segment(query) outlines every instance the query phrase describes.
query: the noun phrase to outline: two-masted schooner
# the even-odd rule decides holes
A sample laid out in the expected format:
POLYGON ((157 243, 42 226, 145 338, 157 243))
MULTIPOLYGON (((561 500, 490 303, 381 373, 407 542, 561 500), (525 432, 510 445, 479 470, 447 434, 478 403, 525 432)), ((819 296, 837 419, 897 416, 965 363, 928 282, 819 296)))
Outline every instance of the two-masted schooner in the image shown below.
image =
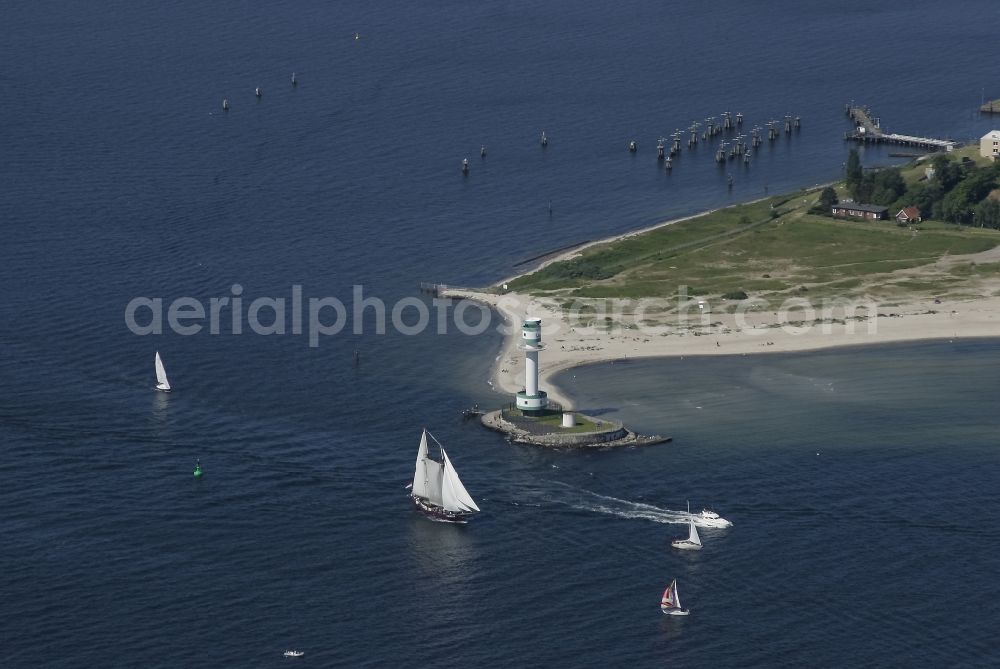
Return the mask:
POLYGON ((465 488, 440 442, 424 428, 420 441, 410 496, 418 510, 434 520, 455 523, 466 523, 469 517, 480 510, 465 488), (431 458, 428 452, 428 435, 440 447, 440 461, 431 458))

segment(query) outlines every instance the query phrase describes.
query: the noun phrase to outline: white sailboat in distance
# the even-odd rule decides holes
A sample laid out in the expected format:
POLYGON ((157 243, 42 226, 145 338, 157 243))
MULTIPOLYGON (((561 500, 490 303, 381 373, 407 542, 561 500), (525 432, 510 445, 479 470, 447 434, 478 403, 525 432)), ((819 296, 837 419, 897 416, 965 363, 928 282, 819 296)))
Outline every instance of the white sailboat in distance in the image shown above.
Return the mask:
POLYGON ((684 616, 689 615, 689 610, 682 608, 677 589, 677 582, 675 578, 664 592, 661 601, 661 611, 667 615, 684 616))
POLYGON ((689 533, 686 538, 676 539, 671 542, 672 547, 684 550, 701 550, 703 546, 693 519, 689 519, 689 533))
POLYGON ((154 363, 157 380, 156 389, 162 391, 169 392, 171 389, 162 360, 158 351, 155 353, 155 359, 154 363))
POLYGON ((466 523, 469 517, 480 510, 465 488, 440 442, 424 428, 420 441, 410 496, 417 509, 432 519, 443 522, 466 523), (433 439, 440 449, 441 461, 432 459, 428 452, 428 435, 433 439))

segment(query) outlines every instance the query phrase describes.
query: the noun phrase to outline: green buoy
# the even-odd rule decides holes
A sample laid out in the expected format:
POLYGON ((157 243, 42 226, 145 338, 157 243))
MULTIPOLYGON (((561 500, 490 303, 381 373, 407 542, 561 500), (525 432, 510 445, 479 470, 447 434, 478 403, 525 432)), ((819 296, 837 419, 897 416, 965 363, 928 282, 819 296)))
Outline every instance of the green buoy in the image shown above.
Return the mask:
POLYGON ((196 462, 196 466, 193 473, 194 477, 199 478, 203 475, 203 470, 200 463, 200 459, 196 462))

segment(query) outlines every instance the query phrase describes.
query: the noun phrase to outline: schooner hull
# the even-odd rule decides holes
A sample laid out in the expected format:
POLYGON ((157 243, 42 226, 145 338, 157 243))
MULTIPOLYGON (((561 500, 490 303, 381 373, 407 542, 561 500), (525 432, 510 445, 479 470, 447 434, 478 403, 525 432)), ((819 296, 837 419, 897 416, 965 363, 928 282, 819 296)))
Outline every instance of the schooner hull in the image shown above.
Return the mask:
POLYGON ((446 522, 458 524, 466 524, 472 513, 453 512, 431 503, 426 499, 411 495, 410 497, 414 504, 417 510, 430 519, 440 522, 446 522))

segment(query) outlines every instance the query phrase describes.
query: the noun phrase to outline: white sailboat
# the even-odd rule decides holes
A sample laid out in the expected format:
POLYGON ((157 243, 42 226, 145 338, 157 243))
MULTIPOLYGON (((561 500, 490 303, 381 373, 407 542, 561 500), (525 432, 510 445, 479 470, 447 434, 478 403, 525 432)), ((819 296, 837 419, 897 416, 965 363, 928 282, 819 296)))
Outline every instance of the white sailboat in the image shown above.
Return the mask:
POLYGON ((687 537, 682 539, 676 539, 671 542, 672 547, 684 550, 701 550, 703 546, 693 519, 689 519, 689 533, 687 537))
POLYGON ((417 508, 432 519, 445 522, 466 523, 471 514, 481 511, 465 488, 443 447, 425 428, 420 441, 410 496, 417 508), (441 461, 433 460, 428 454, 428 435, 433 439, 440 449, 441 461))
POLYGON ((162 391, 169 392, 171 389, 165 370, 162 360, 158 351, 155 353, 155 361, 154 363, 157 380, 156 389, 162 391))
POLYGON ((661 611, 667 615, 684 616, 689 615, 689 610, 682 608, 677 588, 677 582, 675 578, 664 592, 661 601, 661 611))

